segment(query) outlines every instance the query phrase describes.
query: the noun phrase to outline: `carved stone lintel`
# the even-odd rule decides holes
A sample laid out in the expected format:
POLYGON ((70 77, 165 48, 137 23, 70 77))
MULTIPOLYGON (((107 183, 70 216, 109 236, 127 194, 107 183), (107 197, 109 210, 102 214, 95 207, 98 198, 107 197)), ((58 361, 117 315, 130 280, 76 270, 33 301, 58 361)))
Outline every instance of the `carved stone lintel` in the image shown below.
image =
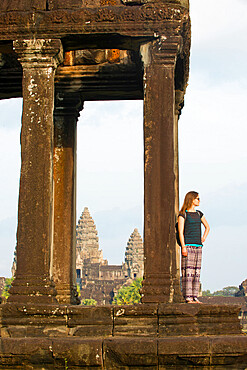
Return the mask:
MULTIPOLYGON (((83 24, 83 32, 89 33, 97 31, 98 23, 104 23, 104 30, 113 32, 118 30, 120 25, 122 32, 123 28, 123 23, 128 22, 132 23, 131 30, 128 26, 128 32, 132 35, 134 31, 139 30, 146 33, 147 29, 151 30, 151 34, 157 30, 157 26, 159 22, 163 30, 165 26, 169 28, 175 26, 172 24, 163 25, 165 21, 178 22, 189 22, 189 10, 177 3, 173 4, 165 2, 159 3, 152 1, 144 0, 132 0, 132 2, 126 2, 125 6, 119 6, 87 8, 80 8, 76 10, 73 9, 69 11, 63 8, 37 14, 29 13, 22 14, 18 12, 13 14, 6 12, 0 13, 0 30, 3 34, 8 24, 7 30, 11 27, 11 32, 14 31, 13 26, 19 27, 16 30, 17 34, 26 34, 31 32, 25 28, 25 24, 29 24, 33 31, 40 35, 47 34, 47 27, 49 24, 49 30, 53 31, 56 30, 55 34, 70 33, 65 30, 71 30, 71 27, 75 28, 76 33, 81 33, 81 28, 83 24), (135 4, 140 1, 144 4, 141 6, 126 6, 135 4), (151 22, 155 22, 155 28, 153 23, 151 22)), ((173 32, 176 32, 178 25, 177 23, 175 28, 173 28, 173 32)))

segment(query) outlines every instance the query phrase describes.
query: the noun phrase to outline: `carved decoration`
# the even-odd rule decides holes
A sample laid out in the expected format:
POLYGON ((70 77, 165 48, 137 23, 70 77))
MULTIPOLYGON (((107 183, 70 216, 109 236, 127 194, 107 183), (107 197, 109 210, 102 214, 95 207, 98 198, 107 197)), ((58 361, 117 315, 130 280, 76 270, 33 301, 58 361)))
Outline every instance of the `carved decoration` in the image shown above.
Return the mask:
POLYGON ((139 22, 151 21, 160 22, 168 20, 173 21, 181 21, 184 17, 188 15, 188 11, 177 6, 161 5, 150 4, 135 8, 130 7, 126 8, 119 7, 103 8, 97 8, 97 11, 93 8, 83 9, 75 11, 57 10, 48 12, 32 13, 22 13, 18 12, 14 13, 0 13, 0 25, 9 26, 13 26, 17 25, 20 27, 25 24, 29 23, 29 27, 32 26, 36 28, 43 25, 47 28, 47 24, 66 24, 67 28, 69 24, 80 24, 85 28, 92 26, 92 24, 100 22, 102 23, 109 22, 122 23, 127 21, 136 23, 139 22))
POLYGON ((112 10, 105 8, 101 9, 99 9, 97 15, 95 19, 96 22, 112 22, 117 21, 116 15, 114 14, 112 10))

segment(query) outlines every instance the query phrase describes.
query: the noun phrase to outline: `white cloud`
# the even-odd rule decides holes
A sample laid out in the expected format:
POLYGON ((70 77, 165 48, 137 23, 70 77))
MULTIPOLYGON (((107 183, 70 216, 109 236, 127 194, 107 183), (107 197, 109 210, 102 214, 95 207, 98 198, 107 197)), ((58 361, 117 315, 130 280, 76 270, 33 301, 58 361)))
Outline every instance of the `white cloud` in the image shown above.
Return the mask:
POLYGON ((234 285, 239 286, 242 281, 246 279, 246 264, 247 254, 246 229, 246 225, 244 226, 223 226, 212 229, 206 242, 203 248, 202 275, 202 285, 203 290, 209 289, 212 291, 223 289, 221 288, 234 285))
POLYGON ((192 23, 192 44, 196 49, 205 48, 211 49, 215 47, 219 48, 219 51, 224 53, 228 50, 234 51, 235 50, 243 49, 243 45, 246 45, 247 41, 246 27, 247 11, 247 6, 246 1, 236 0, 207 0, 206 2, 202 0, 190 0, 190 8, 192 23))
POLYGON ((0 165, 1 181, 0 202, 1 206, 0 215, 0 220, 5 218, 10 217, 16 216, 17 212, 17 207, 19 186, 20 168, 20 134, 18 129, 12 129, 4 128, 0 127, 0 165))
POLYGON ((0 116, 0 126, 1 128, 5 128, 8 130, 17 129, 20 127, 21 121, 22 103, 22 99, 18 98, 14 98, 16 99, 12 99, 0 100, 1 113, 0 116))
POLYGON ((191 66, 192 73, 199 72, 203 72, 209 82, 214 83, 214 81, 232 81, 237 80, 246 87, 247 86, 246 65, 245 61, 247 56, 247 50, 245 46, 247 43, 247 2, 239 0, 210 0, 206 2, 201 0, 191 0, 192 35, 191 66))
POLYGON ((224 163, 243 158, 247 158, 247 149, 246 145, 247 127, 242 109, 245 105, 246 101, 247 89, 242 88, 236 84, 226 83, 208 87, 204 84, 199 83, 193 79, 188 89, 188 93, 186 97, 186 105, 179 122, 180 140, 180 156, 182 161, 189 161, 189 157, 192 162, 211 163, 219 162, 224 163))
POLYGON ((142 107, 143 103, 139 101, 132 102, 92 103, 85 104, 85 109, 78 124, 78 214, 80 214, 83 207, 87 205, 92 209, 99 210, 106 210, 113 207, 119 207, 123 209, 130 208, 134 205, 142 203, 143 197, 143 128, 142 107), (97 121, 97 127, 92 123, 97 121))

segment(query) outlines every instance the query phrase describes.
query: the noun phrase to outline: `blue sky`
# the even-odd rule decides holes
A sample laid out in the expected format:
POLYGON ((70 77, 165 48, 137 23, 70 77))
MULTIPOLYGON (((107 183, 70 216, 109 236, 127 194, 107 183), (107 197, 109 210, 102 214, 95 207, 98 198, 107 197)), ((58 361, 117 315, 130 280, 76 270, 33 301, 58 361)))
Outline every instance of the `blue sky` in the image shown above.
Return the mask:
MULTIPOLYGON (((247 34, 247 0, 207 0, 191 0, 192 40, 190 78, 183 111, 179 123, 180 193, 181 202, 187 190, 196 190, 200 193, 201 201, 200 208, 210 223, 211 231, 203 251, 202 285, 204 289, 217 290, 229 285, 239 285, 247 276, 247 242, 245 237, 247 229, 245 214, 247 207, 247 148, 246 144, 247 130, 245 115, 247 92, 246 56, 247 34)), ((143 178, 142 101, 125 102, 86 102, 78 123, 78 159, 77 220, 86 205, 88 207, 99 231, 100 246, 109 262, 119 264, 123 261, 126 244, 130 235, 136 226, 142 235, 143 221, 143 178)), ((10 276, 10 271, 16 239, 16 222, 20 165, 20 143, 21 99, 0 101, 0 171, 1 175, 0 208, 0 276, 10 276)))

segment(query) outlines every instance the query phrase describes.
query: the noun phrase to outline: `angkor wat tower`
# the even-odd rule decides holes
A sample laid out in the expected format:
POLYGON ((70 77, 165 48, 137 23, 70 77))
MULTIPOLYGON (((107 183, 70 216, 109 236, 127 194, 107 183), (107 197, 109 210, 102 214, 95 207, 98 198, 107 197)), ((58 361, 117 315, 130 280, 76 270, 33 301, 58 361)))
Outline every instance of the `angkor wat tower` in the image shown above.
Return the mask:
POLYGON ((82 269, 82 265, 84 260, 90 259, 91 263, 107 264, 107 261, 103 261, 103 254, 102 250, 99 250, 99 242, 98 233, 96 227, 87 207, 85 207, 78 222, 76 229, 76 238, 77 242, 76 247, 76 269, 82 269))
POLYGON ((144 255, 143 242, 137 228, 135 228, 128 241, 125 254, 125 262, 124 266, 128 277, 132 279, 141 278, 143 277, 144 267, 144 255))
POLYGON ((137 229, 134 230, 129 239, 125 254, 125 262, 121 265, 108 265, 108 261, 103 259, 103 254, 99 247, 99 239, 95 224, 89 212, 88 208, 85 208, 79 220, 77 227, 76 265, 76 270, 77 282, 80 286, 81 296, 82 299, 95 299, 98 304, 102 304, 111 303, 115 293, 124 285, 130 283, 137 277, 143 277, 144 267, 144 256, 143 243, 140 235, 137 229))

